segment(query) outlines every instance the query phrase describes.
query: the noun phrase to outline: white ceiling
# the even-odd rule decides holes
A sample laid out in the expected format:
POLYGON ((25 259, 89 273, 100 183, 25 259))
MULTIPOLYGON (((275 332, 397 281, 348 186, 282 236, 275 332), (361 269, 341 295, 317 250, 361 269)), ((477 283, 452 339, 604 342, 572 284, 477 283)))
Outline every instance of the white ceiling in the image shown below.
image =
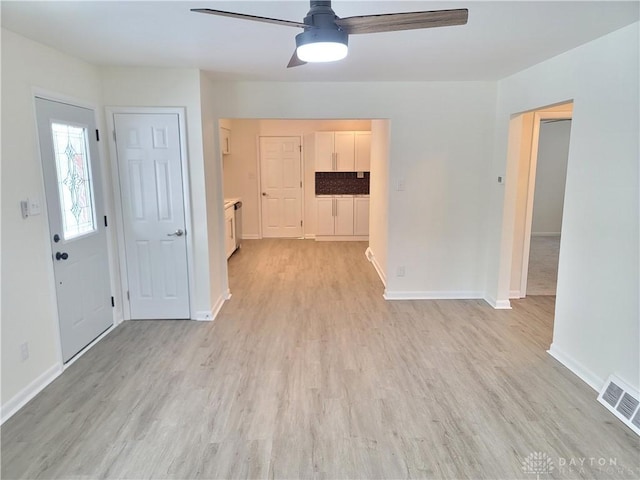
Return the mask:
POLYGON ((1 5, 3 27, 95 64, 131 66, 194 67, 210 72, 211 77, 222 79, 297 81, 367 81, 492 80, 504 77, 639 20, 639 1, 490 2, 468 1, 333 1, 333 8, 339 17, 382 13, 461 8, 469 8, 469 21, 466 26, 349 36, 349 57, 339 63, 307 65, 290 69, 285 68, 295 46, 294 37, 301 29, 194 13, 188 9, 202 7, 301 21, 310 6, 304 1, 113 1, 39 2, 2 0, 1 5))

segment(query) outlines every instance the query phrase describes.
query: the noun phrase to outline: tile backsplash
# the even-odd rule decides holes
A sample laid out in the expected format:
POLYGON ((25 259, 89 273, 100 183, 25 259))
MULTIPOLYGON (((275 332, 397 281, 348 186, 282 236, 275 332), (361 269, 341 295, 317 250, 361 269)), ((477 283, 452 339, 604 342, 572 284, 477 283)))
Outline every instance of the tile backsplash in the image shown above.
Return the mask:
POLYGON ((364 178, 357 178, 357 172, 315 172, 315 195, 369 195, 370 172, 364 172, 364 178))

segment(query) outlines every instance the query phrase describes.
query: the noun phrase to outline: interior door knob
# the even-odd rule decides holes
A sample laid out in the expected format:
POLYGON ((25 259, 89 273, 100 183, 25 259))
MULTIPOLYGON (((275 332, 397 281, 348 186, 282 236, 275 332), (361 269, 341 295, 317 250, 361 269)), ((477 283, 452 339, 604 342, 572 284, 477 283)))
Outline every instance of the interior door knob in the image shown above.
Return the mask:
POLYGON ((265 197, 269 195, 265 192, 262 192, 262 196, 266 196, 265 197))
POLYGON ((180 237, 180 236, 184 235, 185 232, 181 229, 179 229, 174 232, 166 235, 169 236, 176 236, 180 237))
POLYGON ((64 252, 56 252, 55 256, 56 260, 66 260, 68 257, 68 253, 64 252))

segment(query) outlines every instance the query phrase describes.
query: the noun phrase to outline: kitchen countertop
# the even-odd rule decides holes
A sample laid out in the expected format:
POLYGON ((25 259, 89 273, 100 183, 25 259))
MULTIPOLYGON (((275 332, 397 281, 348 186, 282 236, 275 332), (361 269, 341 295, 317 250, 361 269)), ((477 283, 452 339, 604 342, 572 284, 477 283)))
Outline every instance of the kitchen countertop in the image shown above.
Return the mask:
POLYGON ((322 198, 341 197, 370 197, 370 195, 368 194, 318 194, 320 195, 315 195, 316 198, 322 198))
POLYGON ((241 198, 239 197, 233 197, 229 198, 225 198, 224 201, 224 209, 230 208, 231 207, 236 203, 241 201, 241 198))

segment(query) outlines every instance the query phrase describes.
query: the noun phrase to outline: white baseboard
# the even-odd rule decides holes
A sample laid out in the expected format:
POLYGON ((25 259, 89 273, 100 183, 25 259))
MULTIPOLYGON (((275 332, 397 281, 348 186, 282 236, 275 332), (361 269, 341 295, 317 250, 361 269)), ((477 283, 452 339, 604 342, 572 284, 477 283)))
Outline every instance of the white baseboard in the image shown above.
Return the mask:
POLYGON ((532 232, 531 235, 533 237, 559 237, 561 236, 561 232, 532 232))
POLYGON ((200 321, 213 321, 217 316, 225 302, 227 300, 231 298, 231 294, 228 289, 224 295, 220 295, 214 304, 211 310, 203 311, 197 311, 193 319, 193 320, 200 321))
POLYGON ((386 300, 435 300, 458 299, 483 299, 483 293, 474 291, 396 291, 390 292, 386 290, 383 296, 386 300))
POLYGON ((247 234, 243 233, 242 238, 242 240, 257 240, 261 239, 261 236, 258 234, 247 234))
POLYGON ((386 277, 384 272, 382 268, 379 264, 373 252, 369 246, 366 250, 365 255, 369 261, 374 267, 385 288, 386 288, 386 277))
POLYGON ((315 238, 316 241, 369 241, 369 236, 340 236, 336 235, 330 236, 320 236, 316 235, 315 238))
POLYGON ((509 299, 518 299, 522 298, 520 290, 511 290, 509 293, 509 299))
POLYGON ((316 235, 314 234, 305 234, 304 237, 304 239, 310 239, 312 240, 316 238, 316 235))
POLYGON ((224 296, 220 296, 215 303, 212 309, 212 319, 215 319, 218 315, 224 304, 226 300, 230 299, 232 295, 231 294, 230 290, 227 290, 226 295, 224 296))
POLYGON ((487 303, 495 309, 512 309, 511 305, 509 300, 497 300, 491 297, 485 295, 484 299, 487 303))
POLYGON ((582 380, 597 392, 599 392, 604 385, 605 381, 585 367, 577 361, 557 347, 553 342, 552 344, 547 352, 548 353, 559 362, 582 380))
POLYGON ((207 311, 197 311, 194 317, 193 316, 193 320, 200 321, 211 321, 214 319, 213 310, 209 310, 207 311))
POLYGON ((52 366, 39 376, 1 407, 1 419, 0 424, 2 424, 17 412, 63 372, 63 367, 57 364, 52 366))

